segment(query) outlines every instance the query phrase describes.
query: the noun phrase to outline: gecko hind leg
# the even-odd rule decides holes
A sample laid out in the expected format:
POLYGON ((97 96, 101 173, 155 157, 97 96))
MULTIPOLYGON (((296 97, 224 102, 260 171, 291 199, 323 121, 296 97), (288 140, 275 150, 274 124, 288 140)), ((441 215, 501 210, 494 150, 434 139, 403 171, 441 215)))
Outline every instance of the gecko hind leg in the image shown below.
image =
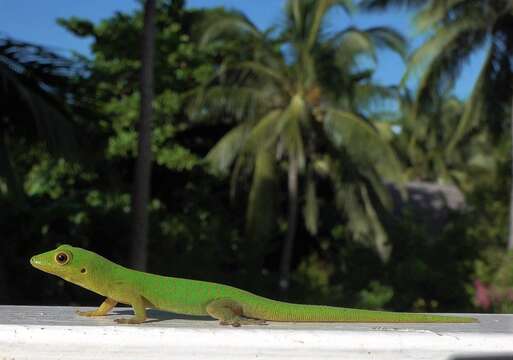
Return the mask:
POLYGON ((238 327, 242 325, 262 325, 266 324, 265 320, 256 319, 248 318, 243 316, 243 309, 241 305, 237 302, 233 300, 229 299, 219 299, 211 302, 207 305, 206 310, 208 314, 214 318, 219 320, 219 325, 231 325, 235 327, 238 327))

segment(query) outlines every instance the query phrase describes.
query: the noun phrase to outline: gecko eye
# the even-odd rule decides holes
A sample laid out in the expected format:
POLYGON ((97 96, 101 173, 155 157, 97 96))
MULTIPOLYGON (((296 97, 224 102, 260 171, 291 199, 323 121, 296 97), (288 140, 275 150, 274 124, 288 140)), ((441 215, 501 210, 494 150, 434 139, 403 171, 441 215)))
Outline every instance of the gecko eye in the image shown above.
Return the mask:
POLYGON ((63 265, 67 264, 70 260, 70 256, 66 253, 64 252, 60 252, 56 254, 55 259, 58 264, 63 265))

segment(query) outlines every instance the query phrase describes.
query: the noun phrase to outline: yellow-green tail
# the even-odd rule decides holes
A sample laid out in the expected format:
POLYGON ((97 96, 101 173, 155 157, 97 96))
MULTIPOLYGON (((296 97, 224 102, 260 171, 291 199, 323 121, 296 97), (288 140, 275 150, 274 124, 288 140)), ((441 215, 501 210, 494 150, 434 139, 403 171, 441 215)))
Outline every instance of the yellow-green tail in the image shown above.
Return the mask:
POLYGON ((471 323, 478 321, 471 317, 462 316, 442 315, 380 311, 364 310, 338 307, 296 304, 281 302, 272 300, 264 301, 260 300, 248 306, 244 311, 246 316, 273 321, 308 322, 349 322, 372 323, 471 323))

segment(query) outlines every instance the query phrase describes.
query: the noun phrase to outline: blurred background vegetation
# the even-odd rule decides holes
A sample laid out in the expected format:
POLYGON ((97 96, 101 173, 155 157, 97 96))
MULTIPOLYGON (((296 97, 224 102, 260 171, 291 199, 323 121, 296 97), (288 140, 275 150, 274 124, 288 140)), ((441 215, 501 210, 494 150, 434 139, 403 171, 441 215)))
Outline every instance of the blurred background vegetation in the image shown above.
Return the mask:
POLYGON ((99 22, 77 17, 59 19, 59 24, 76 36, 93 38, 92 56, 66 55, 6 36, 0 40, 0 304, 97 304, 98 296, 29 268, 29 256, 64 243, 91 249, 119 263, 163 274, 232 284, 260 294, 291 301, 407 311, 510 312, 513 305, 513 239, 510 209, 512 179, 513 11, 512 1, 460 0, 285 0, 280 22, 270 29, 259 29, 245 14, 224 8, 189 9, 183 0, 146 0, 136 12, 116 14, 99 22), (401 29, 379 26, 364 29, 348 24, 335 31, 327 25, 327 15, 375 14, 394 7, 407 7, 414 13, 415 47, 401 29), (389 87, 376 82, 373 75, 380 65, 377 54, 383 50, 397 53, 407 65, 402 82, 389 87), (468 98, 456 97, 453 89, 464 65, 476 51, 485 51, 481 71, 468 98), (150 172, 135 166, 138 158, 151 172, 151 196, 141 204, 131 195, 145 191, 134 178, 150 179, 150 172), (151 149, 152 159, 137 156, 151 149), (150 143, 139 142, 145 132, 150 143))

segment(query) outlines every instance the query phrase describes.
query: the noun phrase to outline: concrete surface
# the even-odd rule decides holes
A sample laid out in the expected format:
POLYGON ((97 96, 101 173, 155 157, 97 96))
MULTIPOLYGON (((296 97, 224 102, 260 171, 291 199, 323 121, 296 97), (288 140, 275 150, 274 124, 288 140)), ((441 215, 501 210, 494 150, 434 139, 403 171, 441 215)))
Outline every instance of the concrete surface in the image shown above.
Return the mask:
POLYGON ((0 360, 43 359, 221 359, 350 359, 385 360, 410 359, 414 360, 469 359, 513 359, 513 315, 473 315, 481 322, 473 324, 396 324, 270 323, 264 326, 244 326, 240 328, 225 327, 210 319, 186 317, 164 312, 149 311, 150 321, 141 325, 117 325, 112 319, 133 315, 131 308, 116 308, 111 315, 99 318, 83 318, 74 313, 79 307, 5 306, 0 306, 0 360))

